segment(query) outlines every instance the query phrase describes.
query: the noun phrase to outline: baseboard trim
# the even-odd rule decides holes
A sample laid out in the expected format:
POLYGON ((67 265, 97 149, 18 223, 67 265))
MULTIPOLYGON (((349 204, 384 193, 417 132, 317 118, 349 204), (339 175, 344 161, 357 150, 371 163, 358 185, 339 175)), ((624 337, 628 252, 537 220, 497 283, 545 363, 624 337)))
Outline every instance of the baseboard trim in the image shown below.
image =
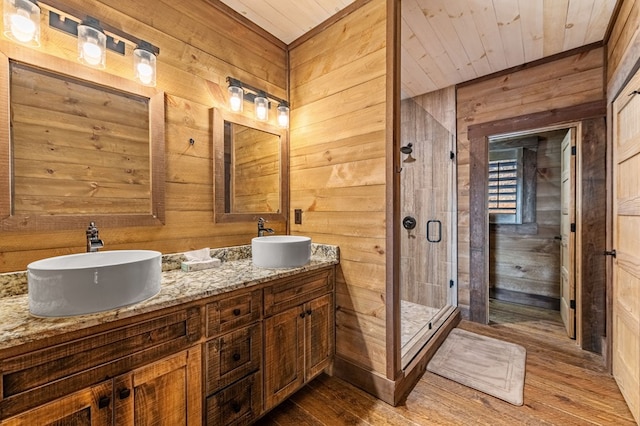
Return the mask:
POLYGON ((367 369, 350 361, 336 355, 333 366, 333 372, 335 376, 363 390, 381 400, 391 405, 394 405, 394 391, 395 385, 394 381, 388 379, 379 373, 367 369))
POLYGON ((350 383, 390 405, 395 406, 405 399, 423 374, 428 363, 449 333, 454 328, 458 325, 461 319, 461 312, 457 307, 425 346, 421 349, 404 371, 402 376, 396 380, 391 380, 376 372, 367 369, 357 364, 336 355, 333 365, 333 374, 337 377, 350 383))
POLYGON ((552 297, 521 292, 497 288, 491 288, 489 292, 490 298, 502 301, 521 304, 559 311, 560 309, 560 302, 559 298, 552 297))

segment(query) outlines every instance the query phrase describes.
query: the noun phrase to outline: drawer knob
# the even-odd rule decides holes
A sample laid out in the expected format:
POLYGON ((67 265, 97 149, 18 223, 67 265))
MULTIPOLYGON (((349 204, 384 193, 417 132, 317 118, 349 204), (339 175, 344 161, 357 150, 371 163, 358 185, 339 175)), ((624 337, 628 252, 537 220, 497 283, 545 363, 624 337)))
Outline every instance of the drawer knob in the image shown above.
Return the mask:
POLYGON ((306 314, 304 311, 300 313, 300 317, 303 318, 307 315, 306 314))
POLYGON ((241 406, 240 404, 234 401, 234 402, 231 403, 231 407, 232 409, 235 413, 239 413, 240 412, 242 407, 241 406))
POLYGON ((232 357, 234 361, 239 361, 241 359, 241 355, 238 353, 234 353, 232 357))
POLYGON ((312 314, 312 310, 311 309, 307 309, 306 311, 307 315, 311 315, 312 314))
POLYGON ((130 389, 126 388, 119 390, 119 397, 122 401, 123 400, 129 397, 131 392, 130 389))
POLYGON ((99 398, 98 403, 98 408, 101 409, 105 408, 109 406, 111 401, 109 397, 107 396, 103 396, 99 398))
POLYGON ((233 314, 236 316, 239 316, 241 314, 241 310, 238 308, 237 308, 233 310, 233 314))

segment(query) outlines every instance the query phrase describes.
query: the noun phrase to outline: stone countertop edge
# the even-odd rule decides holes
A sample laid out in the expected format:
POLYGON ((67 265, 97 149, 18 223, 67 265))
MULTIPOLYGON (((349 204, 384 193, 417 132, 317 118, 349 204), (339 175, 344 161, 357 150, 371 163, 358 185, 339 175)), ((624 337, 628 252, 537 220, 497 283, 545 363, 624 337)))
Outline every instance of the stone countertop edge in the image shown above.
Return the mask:
MULTIPOLYGON (((29 314, 28 297, 26 293, 0 297, 0 351, 19 345, 94 326, 194 301, 208 297, 260 284, 269 281, 319 269, 339 263, 339 250, 336 246, 312 244, 312 255, 309 263, 301 267, 281 269, 267 269, 254 266, 250 257, 250 246, 241 246, 225 249, 211 249, 212 256, 222 259, 221 266, 200 271, 184 272, 180 269, 180 262, 185 258, 180 254, 163 256, 163 272, 160 292, 148 300, 129 306, 98 313, 66 317, 56 317, 40 318, 29 314)), ((26 272, 19 273, 0 274, 0 285, 3 284, 2 275, 10 278, 3 281, 14 283, 26 280, 26 272)))

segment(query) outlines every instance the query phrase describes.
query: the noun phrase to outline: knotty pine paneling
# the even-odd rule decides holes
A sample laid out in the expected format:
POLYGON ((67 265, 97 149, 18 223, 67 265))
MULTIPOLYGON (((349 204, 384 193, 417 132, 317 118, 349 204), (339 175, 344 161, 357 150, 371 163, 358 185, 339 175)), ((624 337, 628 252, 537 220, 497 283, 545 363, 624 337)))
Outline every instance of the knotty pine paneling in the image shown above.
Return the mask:
MULTIPOLYGON (((213 220, 213 147, 210 111, 212 107, 227 108, 227 76, 232 76, 283 98, 287 98, 287 61, 286 46, 275 39, 241 24, 206 0, 179 2, 142 0, 133 2, 122 0, 65 0, 64 5, 90 14, 101 21, 124 30, 159 47, 157 90, 165 92, 165 155, 166 189, 165 200, 166 220, 164 226, 126 227, 104 227, 97 223, 106 249, 152 249, 167 253, 180 252, 204 247, 219 247, 249 243, 256 231, 256 223, 215 224, 213 220), (189 138, 194 138, 195 144, 189 145, 189 138)), ((24 270, 29 262, 46 257, 85 251, 84 229, 71 230, 54 230, 46 234, 17 231, 0 233, 0 272, 24 270)), ((66 73, 72 75, 84 66, 77 62, 77 39, 59 31, 50 29, 47 24, 48 10, 43 6, 41 34, 42 47, 34 52, 66 59, 70 62, 66 73)), ((108 51, 106 73, 133 80, 131 53, 133 46, 127 45, 127 55, 123 57, 108 51)), ((286 223, 269 223, 279 234, 286 233, 286 223)), ((9 42, 10 49, 29 49, 9 42)), ((252 115, 252 107, 245 114, 252 115)))
POLYGON ((291 224, 291 234, 310 235, 315 242, 340 245, 341 263, 336 280, 336 346, 337 356, 380 374, 386 373, 386 231, 386 144, 385 127, 387 110, 385 92, 386 54, 386 0, 373 0, 290 50, 291 123, 290 134, 290 209, 302 209, 302 224, 291 224))
POLYGON ((500 120, 553 109, 573 106, 604 99, 603 77, 604 73, 604 48, 597 48, 532 67, 495 77, 467 83, 457 88, 457 104, 458 230, 459 305, 464 318, 469 312, 469 283, 474 272, 470 270, 469 215, 470 209, 469 200, 470 172, 468 127, 472 125, 500 120))

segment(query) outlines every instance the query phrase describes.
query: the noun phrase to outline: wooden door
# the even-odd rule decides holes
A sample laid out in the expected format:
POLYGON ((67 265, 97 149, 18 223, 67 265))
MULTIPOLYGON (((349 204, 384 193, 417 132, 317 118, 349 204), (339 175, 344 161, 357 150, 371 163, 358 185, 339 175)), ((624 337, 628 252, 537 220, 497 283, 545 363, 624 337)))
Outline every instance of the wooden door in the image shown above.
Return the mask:
POLYGON ((334 345, 333 318, 333 295, 329 294, 313 300, 306 304, 305 345, 306 368, 305 380, 309 380, 316 376, 328 366, 332 358, 334 345))
POLYGON ((114 394, 115 400, 115 424, 125 426, 163 425, 170 426, 189 426, 202 424, 202 391, 200 375, 201 369, 200 347, 198 346, 136 370, 131 373, 115 378, 114 394))
POLYGON ((300 305, 289 309, 264 320, 265 362, 264 368, 265 394, 265 410, 272 408, 284 400, 304 384, 304 328, 305 318, 304 306, 300 305))
POLYGON ((560 294, 561 298, 560 309, 562 319, 569 337, 575 338, 575 308, 576 304, 575 297, 575 233, 571 229, 575 221, 575 155, 571 155, 575 145, 575 129, 569 129, 561 144, 561 253, 560 294))
POLYGON ((0 423, 7 426, 16 426, 20 425, 29 426, 33 425, 48 426, 61 426, 65 425, 84 426, 107 426, 112 424, 113 414, 112 391, 112 381, 110 380, 89 388, 82 390, 5 420, 0 423))
POLYGON ((640 87, 640 73, 637 73, 613 104, 613 110, 612 178, 613 190, 613 248, 617 252, 612 264, 612 366, 615 379, 636 420, 640 422, 640 126, 638 125, 640 113, 640 95, 631 93, 640 87))

